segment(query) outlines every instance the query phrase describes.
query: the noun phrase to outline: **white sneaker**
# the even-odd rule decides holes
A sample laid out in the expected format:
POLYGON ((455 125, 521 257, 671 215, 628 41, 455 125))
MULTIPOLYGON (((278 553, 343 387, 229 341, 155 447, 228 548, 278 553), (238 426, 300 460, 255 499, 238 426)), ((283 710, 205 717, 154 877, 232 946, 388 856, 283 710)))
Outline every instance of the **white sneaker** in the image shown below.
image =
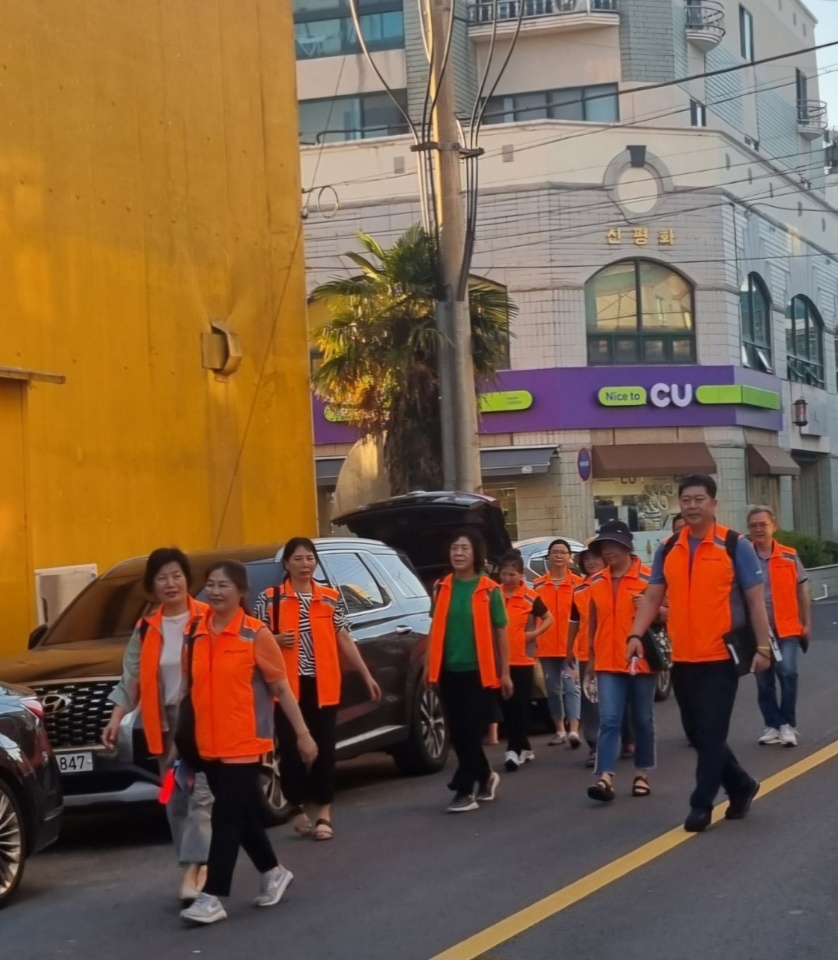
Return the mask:
POLYGON ((520 761, 522 764, 526 763, 533 762, 535 758, 535 753, 531 750, 523 750, 519 756, 520 761))
POLYGON ((263 874, 260 879, 260 894, 253 900, 253 905, 257 907, 268 907, 277 904, 293 881, 294 877, 290 870, 280 865, 277 872, 270 872, 263 874))
POLYGON ((504 762, 505 769, 510 772, 515 772, 524 762, 518 754, 510 750, 505 753, 504 762))
POLYGON ((781 743, 781 738, 780 731, 775 728, 766 727, 761 737, 759 737, 758 742, 761 745, 772 745, 781 743))
POLYGON ((201 892, 196 898, 192 905, 180 912, 180 918, 188 923, 197 925, 214 923, 227 918, 227 913, 217 897, 201 892))
POLYGON ((785 747, 796 747, 798 744, 797 733, 794 727, 790 725, 782 725, 779 732, 780 742, 785 747))
POLYGON ((480 802, 490 802, 495 799, 497 790, 500 780, 499 773, 492 771, 488 779, 485 784, 480 785, 477 793, 475 799, 480 802))

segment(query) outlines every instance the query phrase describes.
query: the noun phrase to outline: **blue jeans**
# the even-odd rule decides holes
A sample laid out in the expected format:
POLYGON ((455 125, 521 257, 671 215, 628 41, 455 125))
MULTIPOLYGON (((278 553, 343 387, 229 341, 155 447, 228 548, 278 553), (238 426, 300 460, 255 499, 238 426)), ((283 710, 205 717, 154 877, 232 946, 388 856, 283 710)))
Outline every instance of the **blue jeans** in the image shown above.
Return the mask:
POLYGON ((540 661, 544 675, 548 704, 551 716, 557 723, 566 718, 576 720, 580 719, 581 695, 578 683, 566 674, 567 668, 565 657, 540 657, 540 661))
POLYGON ((758 702, 766 727, 778 729, 783 725, 796 726, 796 705, 798 689, 798 679, 797 660, 799 645, 798 637, 778 641, 782 659, 779 663, 773 662, 769 669, 756 675, 757 680, 758 702), (779 680, 780 700, 778 705, 776 690, 777 682, 779 680))
POLYGON ((614 775, 620 751, 624 711, 627 703, 633 719, 635 737, 634 767, 639 770, 653 769, 656 764, 654 714, 654 697, 656 678, 654 674, 632 675, 625 673, 596 672, 600 718, 600 727, 597 748, 595 773, 598 777, 605 773, 614 775))

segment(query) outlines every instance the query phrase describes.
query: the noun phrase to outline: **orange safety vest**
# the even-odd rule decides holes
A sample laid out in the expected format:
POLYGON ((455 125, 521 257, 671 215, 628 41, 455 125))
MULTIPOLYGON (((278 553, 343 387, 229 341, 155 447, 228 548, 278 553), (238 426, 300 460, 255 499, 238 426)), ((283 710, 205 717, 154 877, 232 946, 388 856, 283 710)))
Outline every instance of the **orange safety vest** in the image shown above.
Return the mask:
MULTIPOLYGON (((163 645, 162 625, 163 609, 161 605, 148 615, 139 620, 137 626, 141 641, 139 667, 139 704, 143 727, 149 752, 155 757, 164 754, 163 729, 163 702, 160 678, 160 661, 163 645)), ((188 596, 187 600, 189 613, 187 624, 203 616, 208 609, 207 605, 188 596)))
MULTIPOLYGON (((643 593, 648 585, 651 574, 651 569, 634 556, 630 568, 617 584, 615 593, 613 577, 609 566, 595 574, 590 583, 590 604, 596 618, 596 625, 593 641, 596 672, 629 673, 629 664, 626 657, 627 639, 631 632, 636 610, 633 598, 643 593)), ((640 658, 636 665, 636 674, 651 673, 650 668, 645 658, 640 658)))
POLYGON ((689 527, 683 529, 667 555, 663 565, 669 604, 668 631, 672 646, 672 658, 674 662, 710 662, 730 659, 723 637, 732 627, 732 593, 735 588, 735 569, 726 547, 728 528, 716 523, 697 546, 690 566, 689 527))
POLYGON ((573 601, 579 616, 577 633, 574 645, 574 656, 580 662, 587 662, 589 658, 589 634, 591 593, 590 588, 591 577, 584 580, 574 591, 573 601))
POLYGON ((783 545, 774 540, 768 564, 774 623, 779 639, 801 637, 803 628, 800 616, 798 593, 797 551, 791 547, 783 545))
MULTIPOLYGON (((472 599, 472 607, 476 650, 481 681, 484 687, 495 688, 500 686, 495 655, 494 638, 490 609, 491 592, 501 588, 488 577, 481 576, 472 599)), ((451 598, 453 575, 449 575, 435 583, 433 612, 428 650, 429 666, 428 678, 430 683, 438 683, 442 667, 446 627, 451 598)))
POLYGON ((557 585, 553 583, 549 572, 533 581, 535 589, 553 617, 553 625, 546 631, 537 639, 537 657, 565 657, 567 653, 567 638, 574 591, 583 582, 581 577, 568 571, 563 581, 557 585))
POLYGON ((526 633, 534 623, 533 606, 539 595, 524 583, 513 594, 509 595, 502 591, 509 621, 508 628, 509 662, 511 666, 531 666, 535 664, 535 658, 527 654, 527 644, 526 633))
MULTIPOLYGON (((334 706, 340 703, 342 678, 336 627, 334 620, 340 601, 339 591, 312 581, 312 594, 309 611, 318 703, 319 707, 334 706)), ((286 580, 278 587, 270 587, 264 592, 270 613, 270 625, 273 632, 292 631, 298 640, 292 648, 280 647, 284 658, 289 682, 295 697, 299 700, 299 631, 301 603, 290 582, 286 580)))
POLYGON ((273 750, 273 719, 274 699, 258 668, 255 653, 255 639, 264 624, 241 610, 220 634, 212 634, 209 625, 210 611, 204 615, 193 631, 192 678, 192 699, 195 715, 195 731, 198 750, 201 757, 208 760, 231 760, 259 755, 273 750))

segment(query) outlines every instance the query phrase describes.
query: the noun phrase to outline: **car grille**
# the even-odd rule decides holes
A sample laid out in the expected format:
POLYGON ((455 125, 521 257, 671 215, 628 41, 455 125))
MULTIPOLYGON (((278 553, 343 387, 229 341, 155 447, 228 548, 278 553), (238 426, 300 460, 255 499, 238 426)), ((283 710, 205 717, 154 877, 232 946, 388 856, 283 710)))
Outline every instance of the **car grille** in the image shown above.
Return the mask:
POLYGON ((45 710, 44 723, 53 749, 61 749, 96 746, 100 744, 101 731, 109 719, 114 704, 107 697, 119 682, 115 677, 93 680, 61 682, 54 684, 32 686, 44 704, 45 710), (62 707, 57 696, 68 698, 69 704, 62 707))

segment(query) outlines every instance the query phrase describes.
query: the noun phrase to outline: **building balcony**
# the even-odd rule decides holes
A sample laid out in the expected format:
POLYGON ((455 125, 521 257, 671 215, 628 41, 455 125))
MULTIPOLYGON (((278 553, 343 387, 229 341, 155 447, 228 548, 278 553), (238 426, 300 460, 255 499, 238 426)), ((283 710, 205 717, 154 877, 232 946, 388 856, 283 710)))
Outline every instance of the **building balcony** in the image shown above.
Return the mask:
POLYGON ((725 35, 725 17, 724 4, 718 0, 686 0, 686 37, 689 42, 705 53, 718 45, 725 35))
POLYGON ((519 17, 522 21, 520 33, 542 33, 547 34, 599 27, 619 26, 618 0, 478 0, 468 7, 469 33, 477 41, 490 39, 494 32, 499 36, 508 35, 516 30, 519 17))
POLYGON ((823 137, 828 125, 827 110, 827 105, 824 101, 799 99, 797 103, 798 129, 800 135, 809 140, 816 140, 823 137))

